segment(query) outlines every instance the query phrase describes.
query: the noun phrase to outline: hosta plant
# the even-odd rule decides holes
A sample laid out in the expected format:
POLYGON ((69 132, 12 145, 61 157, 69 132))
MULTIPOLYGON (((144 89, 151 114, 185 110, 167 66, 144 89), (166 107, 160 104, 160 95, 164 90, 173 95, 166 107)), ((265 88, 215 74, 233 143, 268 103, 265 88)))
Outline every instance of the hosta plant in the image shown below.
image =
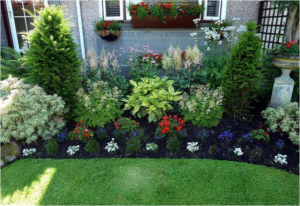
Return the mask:
POLYGON ((175 92, 172 85, 175 81, 169 80, 167 76, 162 79, 158 77, 153 78, 141 78, 142 81, 137 83, 131 80, 130 83, 134 86, 133 90, 133 94, 127 99, 122 100, 126 103, 124 110, 128 110, 132 109, 132 114, 140 118, 148 115, 148 122, 155 122, 159 119, 169 110, 173 108, 170 103, 173 101, 178 101, 181 99, 180 92, 175 92))
POLYGON ((184 94, 182 99, 179 103, 181 109, 180 110, 181 115, 184 115, 185 121, 191 121, 195 125, 202 127, 210 127, 217 126, 222 117, 224 110, 222 106, 223 98, 223 93, 221 87, 219 87, 215 90, 211 90, 209 85, 199 85, 196 87, 192 87, 191 92, 191 96, 184 94))
POLYGON ((288 133, 291 140, 295 145, 299 145, 299 107, 297 102, 292 102, 294 103, 289 103, 282 106, 278 106, 277 108, 272 108, 270 107, 263 111, 262 112, 262 116, 266 119, 267 119, 266 123, 269 127, 268 129, 273 132, 282 131, 288 133))
POLYGON ((9 76, 6 80, 0 82, 0 88, 1 98, 0 111, 1 119, 0 123, 1 127, 0 134, 0 142, 8 142, 12 139, 19 140, 24 140, 28 143, 35 142, 39 136, 45 140, 49 140, 60 132, 65 125, 65 122, 63 118, 67 111, 65 108, 65 103, 62 98, 55 95, 47 95, 41 87, 27 84, 23 84, 22 80, 9 76))

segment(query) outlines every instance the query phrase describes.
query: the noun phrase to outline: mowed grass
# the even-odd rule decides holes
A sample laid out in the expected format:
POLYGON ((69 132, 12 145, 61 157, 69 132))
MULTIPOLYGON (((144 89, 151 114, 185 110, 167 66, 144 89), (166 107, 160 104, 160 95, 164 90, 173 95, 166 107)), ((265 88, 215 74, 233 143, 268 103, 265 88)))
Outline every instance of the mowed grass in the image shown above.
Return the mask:
POLYGON ((44 159, 24 159, 16 162, 1 170, 1 204, 23 204, 46 205, 143 205, 149 204, 170 205, 283 205, 299 205, 299 176, 275 169, 262 166, 235 162, 212 160, 186 159, 72 159, 65 160, 44 159))

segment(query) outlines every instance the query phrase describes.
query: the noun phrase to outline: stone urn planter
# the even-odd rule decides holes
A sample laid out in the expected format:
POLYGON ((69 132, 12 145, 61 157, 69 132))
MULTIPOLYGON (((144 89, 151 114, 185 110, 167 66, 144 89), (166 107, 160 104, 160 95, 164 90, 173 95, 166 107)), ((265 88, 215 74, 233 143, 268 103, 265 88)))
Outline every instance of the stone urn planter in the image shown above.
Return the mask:
POLYGON ((115 31, 105 30, 99 30, 98 32, 100 36, 103 40, 109 41, 113 41, 117 39, 118 38, 120 34, 120 30, 115 31))
POLYGON ((169 15, 164 19, 165 23, 163 22, 159 19, 155 19, 153 15, 148 15, 148 16, 141 19, 136 16, 138 15, 132 15, 132 21, 131 21, 133 29, 134 28, 194 28, 196 27, 193 21, 193 19, 195 19, 199 18, 199 15, 193 16, 183 15, 179 15, 175 18, 173 18, 169 15))
POLYGON ((299 69, 299 56, 283 55, 273 55, 274 59, 273 64, 277 67, 281 68, 282 74, 280 77, 275 78, 272 94, 270 106, 273 107, 281 106, 282 105, 290 102, 292 97, 293 89, 295 82, 294 80, 290 78, 290 72, 294 69, 299 69))

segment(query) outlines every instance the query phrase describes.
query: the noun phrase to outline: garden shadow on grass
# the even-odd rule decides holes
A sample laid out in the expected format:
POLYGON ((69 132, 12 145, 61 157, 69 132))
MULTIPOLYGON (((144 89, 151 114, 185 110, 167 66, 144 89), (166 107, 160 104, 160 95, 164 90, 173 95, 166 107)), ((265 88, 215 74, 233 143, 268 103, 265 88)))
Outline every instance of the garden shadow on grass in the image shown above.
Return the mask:
POLYGON ((38 164, 39 159, 28 159, 24 160, 20 160, 8 166, 1 171, 1 204, 13 204, 18 205, 24 202, 27 204, 37 205, 47 189, 48 186, 51 182, 51 180, 56 171, 56 169, 45 164, 38 164), (14 167, 14 170, 11 170, 10 167, 14 167), (12 176, 15 178, 10 178, 12 176))

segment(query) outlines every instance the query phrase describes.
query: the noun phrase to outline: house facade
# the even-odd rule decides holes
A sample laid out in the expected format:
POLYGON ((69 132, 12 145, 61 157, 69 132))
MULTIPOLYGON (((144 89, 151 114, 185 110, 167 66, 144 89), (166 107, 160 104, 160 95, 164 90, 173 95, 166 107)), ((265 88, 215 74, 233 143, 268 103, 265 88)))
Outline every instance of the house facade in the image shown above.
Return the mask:
MULTIPOLYGON (((145 45, 150 45, 150 49, 157 53, 161 53, 166 50, 170 45, 179 46, 184 50, 188 44, 193 46, 194 42, 189 33, 200 32, 199 28, 184 29, 180 28, 173 29, 167 28, 153 29, 132 28, 131 23, 131 18, 126 8, 130 2, 139 4, 139 0, 43 0, 6 0, 1 2, 1 46, 9 46, 14 48, 21 53, 22 49, 22 40, 20 32, 32 29, 31 23, 33 19, 30 15, 23 11, 22 8, 28 9, 35 14, 38 9, 49 4, 64 5, 66 10, 65 14, 73 28, 73 36, 78 46, 78 50, 81 56, 84 60, 87 49, 95 49, 100 53, 103 47, 110 51, 114 50, 117 54, 121 47, 126 48, 136 45, 141 48, 145 45), (111 42, 101 39, 98 33, 94 31, 93 22, 102 18, 109 20, 116 20, 121 22, 121 36, 116 40, 111 42)), ((205 5, 205 13, 201 16, 202 20, 200 25, 204 25, 214 20, 240 18, 239 24, 243 24, 247 21, 251 19, 257 22, 259 11, 260 1, 250 0, 246 1, 236 0, 194 0, 189 2, 196 2, 205 5)), ((150 1, 153 2, 168 2, 164 0, 160 1, 150 1)))

